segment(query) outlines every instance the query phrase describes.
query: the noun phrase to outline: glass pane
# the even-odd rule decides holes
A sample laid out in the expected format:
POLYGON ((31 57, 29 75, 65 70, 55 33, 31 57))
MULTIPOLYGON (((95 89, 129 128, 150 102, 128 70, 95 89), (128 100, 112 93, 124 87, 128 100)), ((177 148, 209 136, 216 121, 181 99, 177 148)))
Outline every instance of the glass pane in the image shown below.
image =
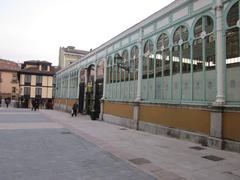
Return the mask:
POLYGON ((188 31, 187 27, 183 26, 181 26, 181 38, 183 41, 187 41, 188 39, 188 31))
POLYGON ((148 58, 149 57, 143 57, 143 79, 146 79, 147 77, 147 72, 148 64, 147 66, 148 58))
POLYGON ((208 34, 212 32, 213 32, 213 22, 212 18, 208 16, 204 16, 203 19, 204 17, 204 29, 206 32, 208 34))
POLYGON ((237 65, 235 64, 239 64, 239 30, 238 28, 234 28, 227 31, 226 36, 226 53, 227 59, 226 63, 228 68, 237 65))
MULTIPOLYGON (((124 71, 125 81, 128 81, 129 79, 129 75, 128 71, 124 71)), ((126 67, 129 67, 129 61, 128 60, 124 60, 126 61, 124 62, 126 67)))
POLYGON ((184 43, 182 46, 182 73, 190 73, 191 71, 191 64, 190 51, 190 47, 189 43, 184 43))
POLYGON ((215 41, 213 35, 209 35, 211 36, 207 36, 205 41, 206 45, 205 50, 206 55, 205 66, 206 71, 213 70, 215 70, 216 66, 215 57, 215 41))
POLYGON ((166 33, 165 35, 164 33, 163 38, 163 44, 164 48, 167 48, 169 44, 169 39, 166 33))
POLYGON ((162 75, 162 52, 160 51, 156 53, 156 77, 161 77, 162 75))
POLYGON ((154 76, 154 54, 151 54, 149 57, 149 78, 153 78, 154 76))
POLYGON ((173 75, 179 73, 180 73, 180 57, 179 59, 180 50, 179 46, 175 46, 174 48, 173 46, 173 53, 172 62, 173 60, 172 67, 172 73, 173 75))
POLYGON ((133 58, 137 58, 139 55, 138 47, 136 46, 134 46, 131 51, 131 56, 132 60, 133 58))
POLYGON ((110 69, 110 83, 114 82, 113 81, 113 77, 112 79, 113 70, 111 65, 109 69, 110 69))
MULTIPOLYGON (((129 67, 128 62, 128 51, 126 50, 124 50, 122 54, 123 62, 124 63, 126 67, 129 67)), ((124 75, 125 77, 125 81, 128 81, 128 75, 127 70, 126 72, 123 68, 121 71, 122 72, 121 77, 123 82, 124 80, 124 75)))
POLYGON ((134 70, 133 72, 134 66, 134 60, 132 60, 134 59, 130 60, 130 80, 134 80, 134 70))
POLYGON ((120 82, 121 78, 120 76, 120 72, 122 69, 117 66, 116 65, 117 71, 117 75, 116 79, 117 77, 116 82, 120 82))
POLYGON ((144 49, 144 53, 149 53, 153 52, 153 45, 152 41, 148 40, 147 41, 145 44, 144 49))
POLYGON ((181 37, 180 33, 181 35, 181 25, 175 32, 173 38, 173 42, 174 44, 178 44, 179 41, 181 37))
POLYGON ((202 39, 196 39, 198 40, 194 40, 193 45, 193 71, 194 72, 202 71, 203 69, 203 64, 202 60, 203 62, 202 51, 202 39))
POLYGON ((104 73, 104 61, 103 61, 99 62, 99 64, 97 66, 97 79, 103 79, 104 73))
POLYGON ((126 50, 124 50, 122 54, 123 61, 125 58, 125 60, 128 59, 128 51, 126 50))
POLYGON ((135 80, 139 79, 138 78, 138 66, 139 58, 136 58, 135 61, 135 80))
POLYGON ((227 17, 227 23, 229 27, 235 26, 236 25, 239 18, 239 4, 238 2, 234 4, 229 11, 227 17))
POLYGON ((162 46, 164 48, 167 48, 169 44, 169 39, 167 35, 168 34, 162 33, 164 34, 161 34, 157 41, 157 50, 161 50, 162 46))
POLYGON ((160 36, 157 41, 157 50, 161 50, 161 49, 163 45, 163 37, 162 39, 163 35, 164 34, 160 35, 160 36))
POLYGON ((170 74, 170 62, 169 49, 165 49, 163 52, 163 76, 169 76, 170 74))
POLYGON ((113 67, 113 82, 114 84, 116 82, 116 78, 117 68, 115 64, 113 67))
POLYGON ((200 37, 200 36, 202 32, 202 18, 200 18, 197 22, 194 28, 194 36, 196 37, 200 37))

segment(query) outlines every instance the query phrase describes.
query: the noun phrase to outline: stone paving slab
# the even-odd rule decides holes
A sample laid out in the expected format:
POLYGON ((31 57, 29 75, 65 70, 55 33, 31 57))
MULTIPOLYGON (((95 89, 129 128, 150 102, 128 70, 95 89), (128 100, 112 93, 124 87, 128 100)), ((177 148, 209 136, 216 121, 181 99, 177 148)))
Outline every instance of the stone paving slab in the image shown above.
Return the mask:
POLYGON ((59 124, 55 123, 54 123, 48 122, 50 123, 0 123, 0 130, 6 130, 27 129, 48 129, 59 128, 63 128, 63 126, 59 124))
MULTIPOLYGON (((153 180, 157 178, 135 167, 106 151, 98 146, 71 132, 60 124, 56 122, 40 123, 26 123, 0 123, 1 128, 0 131, 0 180, 126 180, 153 180), (7 126, 12 126, 12 129, 8 129, 7 126)), ((19 114, 19 120, 24 120, 25 114, 19 114)), ((10 118, 13 115, 9 114, 10 118)))
POLYGON ((59 122, 65 127, 82 137, 96 144, 105 150, 108 151, 126 161, 135 158, 144 158, 152 162, 149 164, 138 165, 131 164, 145 171, 155 175, 159 179, 187 179, 196 180, 200 179, 219 180, 231 180, 240 179, 237 172, 240 170, 240 154, 226 151, 218 150, 206 147, 201 151, 190 148, 192 147, 201 145, 186 141, 167 137, 129 129, 123 131, 121 126, 106 123, 102 121, 91 121, 89 117, 80 115, 77 117, 71 118, 69 114, 67 113, 55 111, 40 111, 47 117, 55 122, 59 122), (218 156, 224 159, 220 161, 211 161, 202 157, 208 155, 218 156))
POLYGON ((6 108, 2 108, 1 110, 0 108, 0 123, 32 123, 37 122, 35 123, 44 122, 48 122, 48 120, 47 119, 42 117, 39 111, 32 111, 29 109, 15 109, 11 108, 7 109, 6 108), (23 116, 24 114, 24 118, 19 118, 19 116, 23 116), (12 116, 9 116, 10 115, 12 116))
POLYGON ((66 129, 44 129, 39 130, 33 129, 35 130, 16 130, 14 131, 10 130, 0 131, 0 159, 1 163, 0 168, 0 179, 3 180, 60 180, 93 180, 97 179, 101 180, 112 179, 120 180, 124 179, 135 180, 154 180, 155 178, 140 171, 95 145, 73 134, 64 135, 60 132, 67 131, 66 129))

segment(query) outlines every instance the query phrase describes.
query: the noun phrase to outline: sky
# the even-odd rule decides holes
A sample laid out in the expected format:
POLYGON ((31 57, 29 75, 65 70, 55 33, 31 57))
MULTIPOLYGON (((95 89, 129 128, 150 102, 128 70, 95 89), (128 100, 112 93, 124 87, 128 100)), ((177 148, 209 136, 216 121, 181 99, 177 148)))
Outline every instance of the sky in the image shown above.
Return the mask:
POLYGON ((0 58, 10 60, 17 62, 22 62, 28 60, 45 60, 50 62, 54 65, 58 65, 58 56, 60 47, 75 46, 76 49, 87 50, 94 49, 101 45, 120 33, 141 21, 162 8, 174 1, 175 0, 123 0, 119 1, 113 0, 0 0, 0 58))

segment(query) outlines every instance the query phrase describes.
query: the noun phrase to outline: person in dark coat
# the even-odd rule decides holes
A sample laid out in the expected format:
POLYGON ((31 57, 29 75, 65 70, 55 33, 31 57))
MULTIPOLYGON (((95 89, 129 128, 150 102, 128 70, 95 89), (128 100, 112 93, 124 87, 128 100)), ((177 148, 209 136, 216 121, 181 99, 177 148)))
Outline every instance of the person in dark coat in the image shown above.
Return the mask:
POLYGON ((36 103, 35 99, 32 99, 31 104, 32 102, 32 111, 35 110, 36 112, 36 103))
POLYGON ((5 101, 6 107, 8 108, 10 102, 10 98, 6 98, 5 101))
POLYGON ((75 118, 77 115, 78 105, 76 101, 73 105, 72 110, 72 118, 75 114, 75 118))

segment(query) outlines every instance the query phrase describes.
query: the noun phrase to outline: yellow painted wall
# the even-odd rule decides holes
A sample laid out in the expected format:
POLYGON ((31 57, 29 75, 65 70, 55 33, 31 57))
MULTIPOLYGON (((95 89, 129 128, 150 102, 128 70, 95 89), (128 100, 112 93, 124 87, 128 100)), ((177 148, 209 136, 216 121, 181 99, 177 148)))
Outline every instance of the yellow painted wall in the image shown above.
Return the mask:
POLYGON ((36 84, 36 75, 31 75, 31 85, 35 86, 36 84))
POLYGON ((42 98, 47 98, 47 87, 42 87, 42 98))
POLYGON ((108 114, 120 117, 131 119, 133 119, 133 106, 131 104, 125 103, 121 103, 105 101, 104 104, 104 113, 107 114, 108 114))
POLYGON ((170 127, 189 131, 194 132, 202 133, 205 134, 210 135, 210 112, 196 109, 179 108, 167 107, 156 106, 146 105, 141 105, 140 108, 140 121, 158 124, 170 127))
POLYGON ((20 85, 24 85, 24 74, 21 74, 20 77, 20 85))
POLYGON ((65 99, 59 99, 59 104, 65 105, 65 101, 66 103, 65 99))
POLYGON ((47 98, 52 98, 52 88, 47 88, 48 93, 47 94, 47 98))
POLYGON ((49 76, 48 77, 48 86, 53 86, 53 77, 49 76))
POLYGON ((227 139, 233 140, 240 141, 240 113, 238 112, 224 112, 223 117, 223 137, 227 139))
POLYGON ((72 107, 74 103, 78 101, 77 99, 55 99, 55 103, 58 104, 66 105, 70 107, 72 107))
MULTIPOLYGON (((35 87, 31 87, 30 93, 30 97, 33 98, 35 98, 35 87)), ((24 89, 24 88, 23 87, 23 89, 24 89)))
POLYGON ((67 101, 67 106, 72 107, 73 105, 77 100, 69 99, 67 101))
POLYGON ((48 76, 43 76, 42 79, 42 86, 48 86, 48 76))

